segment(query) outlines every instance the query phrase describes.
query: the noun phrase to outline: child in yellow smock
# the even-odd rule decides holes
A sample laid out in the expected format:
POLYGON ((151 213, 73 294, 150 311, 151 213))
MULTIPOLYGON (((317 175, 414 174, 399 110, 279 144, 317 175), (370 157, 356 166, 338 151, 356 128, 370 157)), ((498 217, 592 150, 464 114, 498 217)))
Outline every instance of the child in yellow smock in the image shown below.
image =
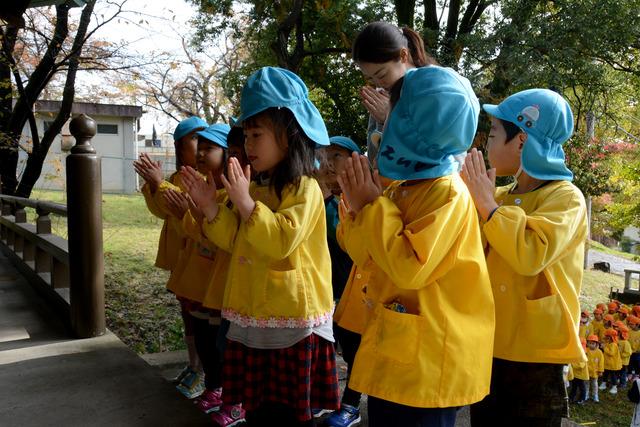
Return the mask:
POLYGON ((454 426, 458 407, 479 401, 488 394, 494 325, 494 307, 475 210, 467 191, 457 172, 459 165, 453 156, 463 152, 471 145, 477 126, 479 104, 468 81, 450 69, 431 66, 408 71, 391 92, 392 108, 387 120, 377 160, 380 175, 395 180, 383 193, 380 181, 372 176, 366 157, 353 155, 339 180, 343 193, 339 232, 344 247, 356 264, 371 272, 368 283, 359 290, 359 298, 365 301, 367 322, 353 368, 350 387, 368 395, 369 426, 414 425, 454 426))
POLYGON ((330 259, 326 236, 326 222, 322 192, 314 177, 316 147, 329 145, 329 137, 322 117, 310 99, 307 87, 296 74, 280 68, 263 67, 249 77, 241 95, 241 115, 238 120, 244 129, 246 154, 256 175, 252 183, 250 167, 243 169, 236 158, 229 159, 227 177, 223 177, 223 183, 233 208, 215 202, 216 186, 198 179, 194 171, 185 168, 183 176, 190 195, 206 216, 201 228, 205 236, 221 250, 231 254, 223 299, 222 315, 230 322, 225 348, 222 398, 225 404, 242 402, 249 425, 295 425, 311 422, 313 408, 338 409, 339 398, 332 322, 333 302, 330 259))
MULTIPOLYGON (((203 367, 205 388, 196 401, 196 406, 205 413, 209 413, 220 408, 222 358, 216 347, 216 343, 220 321, 220 312, 207 309, 202 306, 208 283, 207 281, 216 255, 216 249, 201 233, 199 227, 190 227, 187 218, 191 217, 188 201, 181 187, 163 183, 156 192, 156 203, 163 209, 169 209, 171 213, 179 222, 179 233, 187 239, 185 249, 181 251, 179 263, 173 271, 167 286, 176 296, 187 311, 193 326, 195 346, 203 367)), ((224 168, 227 144, 226 140, 230 127, 226 124, 214 124, 197 133, 198 139, 196 163, 200 176, 213 180, 218 179, 224 168)), ((192 391, 187 387, 178 388, 186 397, 191 397, 192 391)))
POLYGON ((587 360, 579 338, 579 297, 583 273, 584 246, 587 234, 587 214, 585 200, 579 189, 571 183, 574 174, 566 167, 562 145, 569 140, 573 131, 573 115, 567 101, 557 93, 546 89, 530 89, 511 95, 498 105, 483 105, 484 110, 491 116, 491 128, 487 145, 488 156, 492 169, 487 172, 482 153, 474 149, 467 157, 462 173, 483 222, 482 229, 487 242, 487 262, 497 309, 491 395, 471 410, 472 425, 487 425, 498 422, 503 425, 541 425, 560 426, 568 411, 562 373, 564 365, 587 360), (496 189, 494 182, 496 176, 514 176, 514 183, 496 189))
POLYGON ((591 397, 594 402, 599 402, 599 398, 598 394, 599 390, 598 385, 598 378, 601 377, 604 371, 604 356, 599 347, 599 337, 594 334, 587 337, 587 353, 589 376, 589 383, 587 393, 587 397, 591 391, 591 397))
POLYGON ((603 310, 600 308, 596 308, 593 313, 593 319, 591 322, 592 329, 592 333, 598 336, 601 343, 604 336, 604 330, 605 330, 603 318, 603 310))
POLYGON ((619 320, 614 323, 614 328, 618 333, 618 344, 622 365, 619 376, 619 383, 620 387, 625 388, 627 384, 628 379, 627 377, 629 370, 630 359, 633 352, 631 344, 628 339, 629 337, 629 329, 625 323, 621 320, 619 320))
MULTIPOLYGON (((156 192, 164 180, 164 173, 160 162, 152 160, 147 154, 142 153, 139 160, 132 162, 136 171, 146 182, 141 189, 148 209, 155 216, 163 220, 163 225, 161 230, 155 264, 159 268, 171 271, 177 266, 180 253, 185 247, 185 238, 178 233, 179 227, 178 220, 159 207, 156 201, 156 192)), ((196 167, 196 148, 198 136, 196 132, 203 130, 208 126, 206 122, 200 118, 195 116, 182 120, 176 127, 173 134, 176 158, 176 172, 171 175, 166 182, 179 187, 180 181, 179 169, 182 165, 196 167)), ((188 354, 189 362, 173 381, 181 388, 187 388, 193 391, 189 394, 196 395, 202 392, 204 385, 201 379, 202 366, 196 350, 191 319, 186 308, 181 303, 181 312, 184 328, 184 338, 188 354)))
POLYGON ((640 375, 640 318, 634 315, 630 315, 627 320, 630 331, 629 332, 629 341, 631 345, 632 351, 632 355, 630 359, 629 373, 635 376, 640 375))
POLYGON ((579 335, 581 339, 586 339, 587 336, 593 334, 593 330, 590 319, 590 313, 586 310, 581 311, 579 330, 579 335))
POLYGON ((602 383, 600 386, 600 390, 605 390, 609 384, 610 388, 609 391, 612 395, 617 393, 617 386, 619 377, 619 373, 622 367, 622 362, 618 345, 618 332, 612 328, 610 329, 606 329, 604 333, 604 345, 603 349, 604 359, 604 373, 602 383))
MULTIPOLYGON (((587 398, 587 385, 590 377, 589 372, 588 360, 584 361, 576 362, 570 364, 571 374, 572 378, 570 380, 571 386, 569 394, 569 403, 583 404, 587 398)), ((586 338, 581 338, 581 343, 585 352, 587 351, 586 342, 586 338)))

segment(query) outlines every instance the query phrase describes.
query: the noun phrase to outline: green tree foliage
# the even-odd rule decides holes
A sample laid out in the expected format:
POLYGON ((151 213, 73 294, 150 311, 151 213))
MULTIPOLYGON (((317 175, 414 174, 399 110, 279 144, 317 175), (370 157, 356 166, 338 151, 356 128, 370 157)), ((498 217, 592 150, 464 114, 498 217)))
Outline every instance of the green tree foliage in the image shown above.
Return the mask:
POLYGON ((393 11, 382 1, 361 2, 352 0, 334 1, 329 0, 307 1, 300 0, 219 2, 212 0, 194 1, 200 11, 195 22, 196 26, 195 45, 213 42, 224 31, 232 31, 235 39, 242 40, 242 49, 246 51, 245 60, 239 71, 225 75, 222 82, 227 95, 238 109, 239 94, 247 76, 260 67, 268 65, 286 68, 298 73, 309 87, 311 96, 323 114, 330 134, 341 134, 349 136, 363 145, 366 138, 367 115, 359 101, 358 90, 364 83, 362 76, 350 60, 351 44, 358 31, 369 22, 382 19, 393 20, 393 11))

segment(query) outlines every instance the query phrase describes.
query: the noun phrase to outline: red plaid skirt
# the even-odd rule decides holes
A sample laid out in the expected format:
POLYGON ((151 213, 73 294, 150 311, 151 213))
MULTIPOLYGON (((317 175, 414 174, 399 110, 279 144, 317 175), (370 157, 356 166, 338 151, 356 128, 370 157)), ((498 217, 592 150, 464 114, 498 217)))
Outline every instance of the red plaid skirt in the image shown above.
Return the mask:
POLYGON ((299 421, 309 421, 312 417, 311 408, 339 409, 339 389, 334 344, 314 334, 312 334, 290 347, 282 349, 256 349, 247 347, 235 341, 227 340, 223 366, 223 400, 228 404, 242 403, 244 409, 252 412, 265 403, 279 403, 293 408, 299 421))

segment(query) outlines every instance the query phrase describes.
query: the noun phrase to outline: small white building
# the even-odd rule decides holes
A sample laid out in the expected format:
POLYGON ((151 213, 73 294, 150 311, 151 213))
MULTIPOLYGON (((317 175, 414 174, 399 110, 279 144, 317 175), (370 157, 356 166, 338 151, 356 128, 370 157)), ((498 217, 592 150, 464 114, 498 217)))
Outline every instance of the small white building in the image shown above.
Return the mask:
MULTIPOLYGON (((138 188, 138 180, 132 163, 138 156, 138 120, 143 114, 142 107, 138 106, 76 102, 72 108, 72 117, 84 113, 96 121, 97 133, 92 140, 92 145, 101 158, 102 168, 102 187, 104 192, 117 193, 135 193, 138 188)), ((52 144, 46 158, 41 175, 34 188, 63 190, 66 184, 65 159, 75 142, 69 131, 68 121, 52 144)), ((45 101, 36 101, 35 108, 35 115, 38 132, 41 137, 60 109, 60 101, 45 101)), ((22 170, 27 159, 27 154, 21 149, 18 171, 22 170)), ((22 142, 28 142, 32 136, 28 124, 24 128, 22 142)))

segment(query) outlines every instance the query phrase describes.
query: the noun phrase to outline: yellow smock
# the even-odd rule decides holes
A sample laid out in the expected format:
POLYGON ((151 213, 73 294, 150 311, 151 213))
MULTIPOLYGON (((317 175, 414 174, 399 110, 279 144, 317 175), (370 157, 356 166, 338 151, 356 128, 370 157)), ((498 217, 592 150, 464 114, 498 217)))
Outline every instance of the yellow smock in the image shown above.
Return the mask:
POLYGON ((338 235, 344 247, 356 265, 370 272, 368 284, 359 288, 360 296, 351 296, 365 301, 367 322, 355 361, 349 385, 355 390, 386 400, 414 407, 449 407, 466 405, 482 400, 489 392, 494 324, 494 306, 475 208, 467 188, 458 175, 454 174, 409 185, 398 182, 391 184, 381 196, 363 208, 355 218, 342 212, 338 235), (402 305, 407 312, 393 310, 393 303, 402 305))
POLYGON ((555 181, 527 194, 509 194, 510 186, 498 188, 495 197, 499 207, 482 227, 488 243, 487 263, 491 279, 496 307, 496 328, 494 354, 497 358, 518 362, 555 363, 563 364, 584 361, 586 357, 579 338, 578 327, 580 316, 579 296, 583 272, 584 246, 587 233, 587 218, 584 198, 579 189, 567 181, 555 181))

